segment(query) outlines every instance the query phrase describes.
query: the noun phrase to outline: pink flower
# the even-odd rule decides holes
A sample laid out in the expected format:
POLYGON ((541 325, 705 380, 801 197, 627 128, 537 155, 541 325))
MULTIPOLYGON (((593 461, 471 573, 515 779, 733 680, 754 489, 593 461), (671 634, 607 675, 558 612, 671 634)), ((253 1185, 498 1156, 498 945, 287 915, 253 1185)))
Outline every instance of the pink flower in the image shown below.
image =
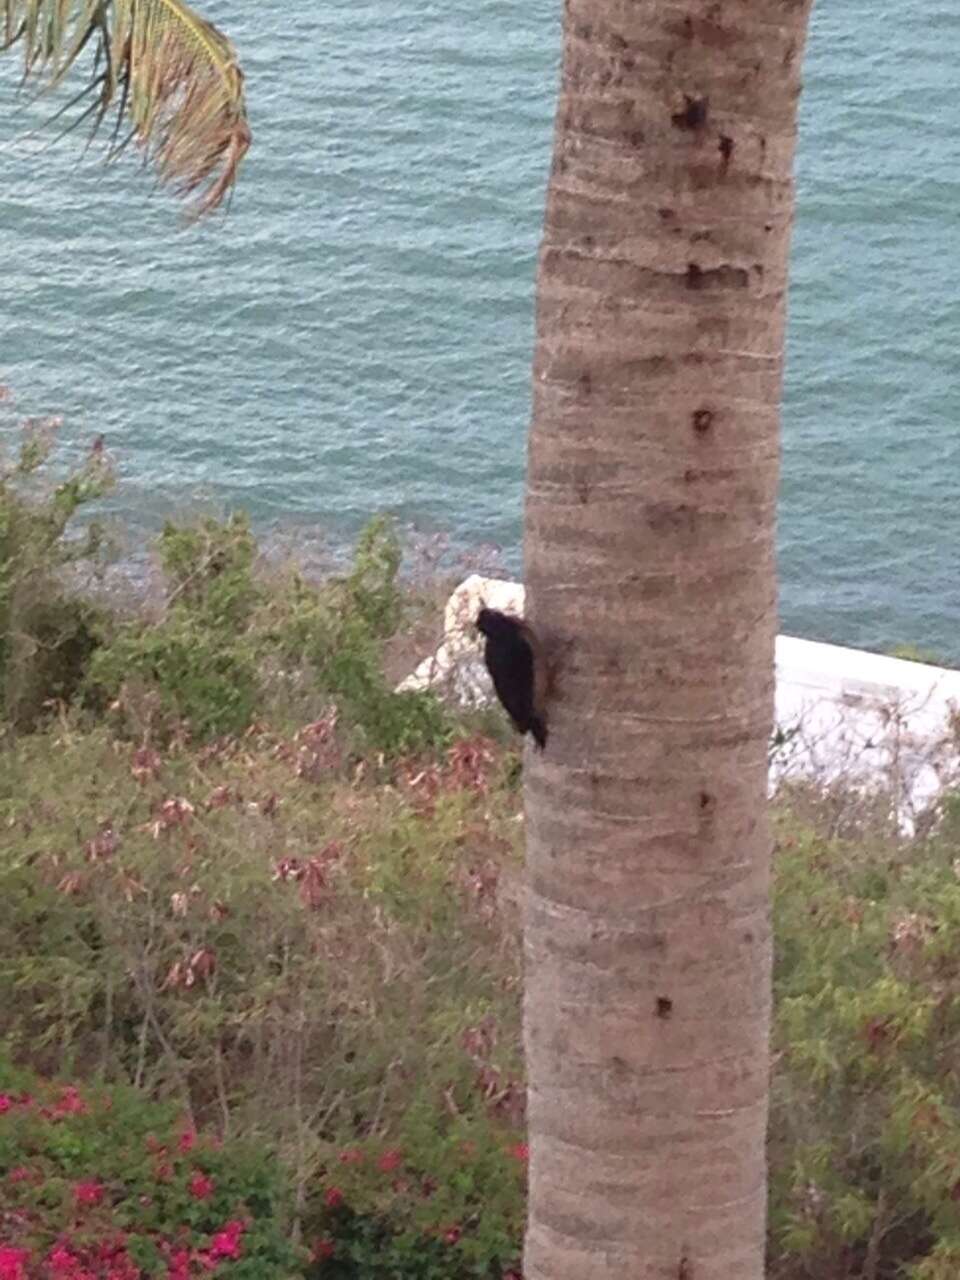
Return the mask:
POLYGON ((106 1280, 140 1280, 141 1270, 125 1255, 114 1261, 107 1272, 106 1280))
POLYGON ((194 1130, 190 1129, 183 1131, 178 1139, 177 1148, 181 1154, 185 1154, 191 1151, 195 1145, 197 1140, 197 1135, 194 1130))
POLYGON ((74 1277, 79 1266, 79 1260, 76 1256, 68 1247, 61 1243, 56 1246, 47 1257, 47 1263, 54 1275, 74 1277))
POLYGON ((338 1188, 334 1186, 327 1189, 324 1199, 327 1206, 332 1209, 338 1209, 344 1202, 344 1196, 342 1191, 338 1188))
POLYGON ((209 1256, 214 1259, 229 1258, 237 1259, 242 1255, 243 1249, 241 1238, 245 1229, 245 1224, 237 1219, 229 1222, 218 1232, 213 1237, 209 1251, 209 1256))
POLYGON ((334 1255, 335 1249, 333 1241, 328 1238, 324 1238, 316 1241, 312 1250, 312 1261, 319 1263, 330 1259, 334 1255))
POLYGON ((9 1095, 4 1093, 0 1093, 0 1115, 7 1113, 14 1107, 14 1099, 9 1095))
POLYGON ((125 1238, 121 1235, 110 1241, 104 1241, 95 1248, 88 1251, 87 1268, 67 1272, 71 1280, 80 1280, 89 1276, 91 1280, 140 1280, 141 1272, 126 1252, 125 1238))
POLYGON ((449 1245, 456 1245, 460 1240, 462 1233, 462 1229, 459 1224, 454 1224, 444 1231, 443 1238, 444 1242, 449 1245))
POLYGON ((521 1142, 510 1148, 509 1154, 514 1158, 521 1162, 526 1163, 529 1157, 529 1147, 527 1143, 521 1142))
POLYGON ((80 1096, 78 1089, 72 1085, 68 1085, 62 1091, 60 1099, 54 1107, 54 1115, 59 1116, 70 1114, 84 1114, 87 1110, 86 1104, 80 1096))
POLYGON ((381 1172, 387 1173, 392 1172, 398 1168, 402 1163, 403 1159, 403 1153, 397 1149, 390 1149, 382 1154, 378 1161, 378 1167, 381 1172))
MULTIPOLYGON (((11 1183, 16 1184, 30 1181, 33 1176, 29 1168, 23 1166, 19 1166, 9 1171, 8 1175, 8 1179, 11 1183)), ((0 1273, 0 1280, 2 1280, 2 1273, 0 1273)))
POLYGON ((199 1200, 204 1200, 209 1198, 213 1193, 215 1189, 215 1184, 213 1179, 199 1171, 195 1171, 188 1184, 188 1190, 193 1197, 199 1200))
POLYGON ((168 1266, 167 1280, 190 1280, 190 1251, 186 1249, 179 1249, 174 1252, 169 1259, 168 1266))
POLYGON ((340 1152, 338 1158, 341 1163, 346 1164, 362 1164, 364 1160, 364 1155, 362 1151, 356 1147, 352 1149, 346 1149, 340 1152))
POLYGON ((83 1181, 74 1185, 74 1201, 79 1206, 95 1206, 102 1202, 104 1194, 104 1187, 100 1183, 93 1181, 83 1181))
POLYGON ((25 1268, 30 1256, 28 1250, 9 1247, 0 1245, 0 1280, 26 1280, 26 1273, 25 1268))

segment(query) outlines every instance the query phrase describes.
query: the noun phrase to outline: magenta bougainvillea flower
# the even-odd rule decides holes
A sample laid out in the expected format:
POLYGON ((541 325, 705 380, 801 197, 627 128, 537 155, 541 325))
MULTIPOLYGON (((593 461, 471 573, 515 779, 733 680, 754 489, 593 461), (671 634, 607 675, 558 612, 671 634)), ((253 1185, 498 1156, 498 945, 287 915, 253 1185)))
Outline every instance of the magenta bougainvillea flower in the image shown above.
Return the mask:
POLYGON ((76 1114, 83 1114, 87 1113, 87 1107, 76 1086, 68 1085, 62 1091, 60 1098, 53 1108, 53 1114, 58 1117, 76 1114))
POLYGON ((73 1189, 75 1203, 79 1206, 93 1206, 98 1205, 103 1201, 104 1193, 104 1186, 98 1182, 90 1180, 78 1182, 73 1189))
POLYGON ((47 1256, 46 1265, 53 1274, 58 1277, 65 1276, 74 1277, 82 1268, 81 1259, 66 1245, 61 1243, 55 1246, 47 1256))
MULTIPOLYGON (((349 1256, 358 1221, 347 1206, 357 1207, 351 1183, 345 1190, 331 1181, 317 1189, 329 1214, 325 1234, 306 1247, 291 1247, 271 1199, 262 1214, 233 1173, 229 1160, 212 1154, 222 1145, 211 1133, 197 1132, 189 1115, 167 1112, 166 1128, 159 1127, 151 1110, 135 1128, 129 1124, 129 1107, 116 1105, 107 1090, 41 1081, 35 1098, 14 1088, 0 1093, 0 1139, 14 1138, 7 1169, 0 1171, 0 1280, 144 1280, 142 1254, 151 1252, 151 1274, 158 1280, 224 1280, 235 1271, 279 1275, 270 1265, 283 1254, 284 1274, 298 1274, 311 1263, 326 1275, 331 1259, 349 1256), (115 1141, 104 1144, 102 1134, 116 1131, 115 1141), (34 1140, 45 1133, 50 1143, 34 1140)), ((326 1177, 336 1178, 336 1164, 353 1167, 341 1179, 368 1177, 381 1193, 391 1187, 402 1213, 437 1195, 436 1214, 420 1239, 448 1246, 454 1259, 468 1234, 473 1248, 473 1227, 465 1227, 464 1204, 440 1204, 442 1182, 410 1167, 408 1150, 370 1146, 337 1148, 326 1177)), ((522 1183, 529 1152, 527 1144, 501 1133, 495 1151, 502 1165, 519 1164, 513 1181, 522 1183)), ((522 1280, 519 1264, 501 1262, 500 1280, 522 1280)), ((477 1143, 464 1141, 454 1147, 464 1161, 478 1156, 477 1143)))
MULTIPOLYGON (((161 1265, 149 1273, 162 1280, 200 1280, 202 1276, 228 1275, 237 1262, 255 1270, 263 1259, 269 1275, 276 1275, 266 1254, 285 1251, 281 1225, 274 1220, 272 1204, 264 1214, 246 1216, 245 1200, 237 1186, 230 1191, 236 1217, 218 1219, 221 1225, 212 1230, 208 1217, 214 1195, 224 1195, 231 1180, 196 1166, 194 1147, 209 1152, 219 1145, 211 1135, 200 1135, 183 1118, 163 1134, 133 1132, 133 1145, 126 1145, 125 1115, 108 1119, 112 1099, 101 1092, 82 1093, 77 1086, 44 1086, 37 1099, 14 1091, 0 1092, 0 1137, 13 1136, 13 1151, 27 1162, 0 1169, 0 1280, 145 1280, 142 1265, 134 1260, 149 1241, 161 1265), (122 1157, 119 1169, 113 1167, 111 1146, 100 1149, 92 1168, 80 1166, 71 1178, 78 1156, 92 1155, 90 1114, 116 1131, 116 1148, 122 1157), (50 1145, 35 1142, 33 1128, 25 1127, 26 1147, 17 1149, 25 1136, 3 1119, 7 1112, 21 1113, 29 1106, 41 1130, 50 1126, 50 1145), (171 1185, 166 1197, 144 1193, 142 1174, 171 1185), (35 1188, 63 1186, 66 1175, 66 1195, 35 1196, 35 1188), (186 1196, 203 1203, 203 1209, 183 1212, 186 1196), (127 1171, 138 1152, 141 1168, 128 1180, 127 1171), (157 1205, 163 1206, 168 1222, 157 1222, 157 1205), (69 1165, 58 1157, 61 1149, 70 1156, 69 1165)), ((296 1250, 288 1249, 290 1264, 295 1270, 296 1250)))
POLYGON ((335 1246, 332 1240, 328 1238, 324 1238, 316 1241, 313 1246, 311 1253, 311 1259, 315 1262, 322 1262, 330 1259, 335 1254, 335 1246))
POLYGON ((29 1260, 29 1250, 0 1245, 0 1280, 27 1280, 26 1266, 29 1260))
POLYGON ((167 1280, 190 1280, 190 1273, 191 1255, 190 1250, 183 1248, 173 1251, 168 1260, 167 1280))
POLYGON ((218 1232, 214 1236, 206 1255, 212 1260, 218 1260, 227 1258, 236 1259, 243 1255, 242 1238, 246 1225, 240 1220, 234 1220, 229 1222, 218 1232))
POLYGON ((214 1180, 198 1170, 192 1175, 188 1184, 189 1193, 198 1200, 208 1199, 214 1193, 215 1185, 214 1180))

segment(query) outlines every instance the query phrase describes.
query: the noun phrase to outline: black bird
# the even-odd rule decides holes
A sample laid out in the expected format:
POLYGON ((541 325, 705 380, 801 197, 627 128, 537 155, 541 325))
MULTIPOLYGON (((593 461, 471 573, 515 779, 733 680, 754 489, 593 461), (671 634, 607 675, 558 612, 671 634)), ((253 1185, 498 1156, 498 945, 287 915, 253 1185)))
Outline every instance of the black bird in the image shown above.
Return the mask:
POLYGON ((541 749, 546 745, 547 733, 544 706, 547 678, 547 668, 538 639, 532 629, 523 620, 483 606, 476 619, 477 628, 486 637, 484 659, 498 697, 519 733, 530 732, 541 749))

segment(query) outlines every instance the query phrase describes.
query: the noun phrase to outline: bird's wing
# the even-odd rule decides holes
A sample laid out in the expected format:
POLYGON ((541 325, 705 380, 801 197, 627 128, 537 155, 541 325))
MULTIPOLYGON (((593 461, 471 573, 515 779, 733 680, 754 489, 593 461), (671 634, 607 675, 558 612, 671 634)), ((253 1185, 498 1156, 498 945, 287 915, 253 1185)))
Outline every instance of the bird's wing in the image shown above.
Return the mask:
POLYGON ((531 652, 533 675, 533 707, 537 714, 543 716, 545 707, 548 683, 548 666, 542 644, 532 627, 522 620, 519 624, 519 632, 531 652))
POLYGON ((533 657, 528 645, 524 642, 517 631, 510 635, 488 642, 486 653, 486 661, 498 698, 521 733, 526 731, 532 710, 533 670, 533 657))

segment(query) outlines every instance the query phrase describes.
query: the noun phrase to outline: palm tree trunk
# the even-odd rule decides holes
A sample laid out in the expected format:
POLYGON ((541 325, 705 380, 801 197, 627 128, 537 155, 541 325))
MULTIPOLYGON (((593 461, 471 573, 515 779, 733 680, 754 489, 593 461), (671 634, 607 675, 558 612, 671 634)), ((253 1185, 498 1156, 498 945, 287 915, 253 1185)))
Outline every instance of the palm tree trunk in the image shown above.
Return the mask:
POLYGON ((763 1275, 770 956, 768 901, 771 837, 766 816, 767 746, 772 720, 778 431, 797 101, 810 0, 566 0, 562 83, 540 266, 525 554, 531 618, 558 661, 547 752, 528 754, 526 801, 529 877, 525 1027, 532 1150, 526 1280, 757 1280, 763 1275))

